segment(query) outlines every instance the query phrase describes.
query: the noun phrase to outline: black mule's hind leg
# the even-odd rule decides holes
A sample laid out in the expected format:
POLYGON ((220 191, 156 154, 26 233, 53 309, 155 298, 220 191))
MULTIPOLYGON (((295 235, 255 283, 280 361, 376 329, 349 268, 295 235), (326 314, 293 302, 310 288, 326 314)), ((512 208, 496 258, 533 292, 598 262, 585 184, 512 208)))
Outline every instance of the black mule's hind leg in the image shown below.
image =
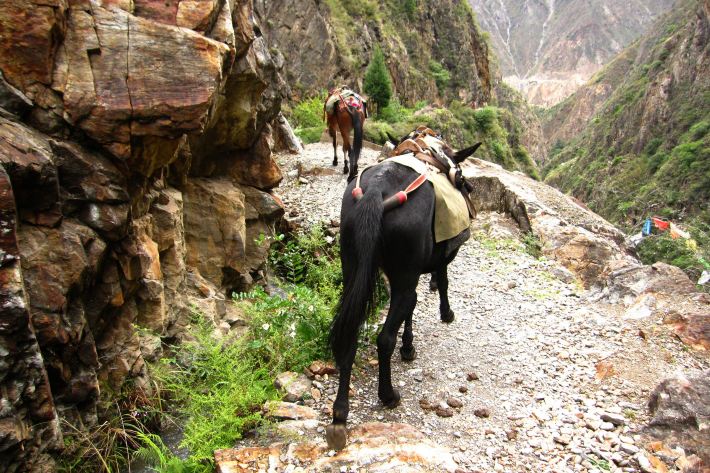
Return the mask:
POLYGON ((436 272, 432 272, 431 275, 429 283, 429 290, 432 292, 436 292, 438 289, 438 287, 436 279, 436 272))
POLYGON ((404 321, 404 329, 402 337, 402 345, 400 348, 400 353, 402 361, 411 361, 415 360, 417 355, 416 350, 413 344, 413 332, 412 313, 411 311, 404 321))
POLYGON ((453 322, 455 316, 449 305, 448 294, 448 287, 447 266, 445 265, 436 271, 436 281, 440 297, 440 317, 442 322, 449 323, 453 322))
POLYGON ((347 440, 347 431, 346 424, 349 412, 349 394, 352 366, 356 353, 357 345, 353 344, 351 349, 346 359, 339 368, 340 369, 339 384, 336 399, 333 405, 333 422, 326 427, 326 439, 330 448, 336 450, 340 450, 345 447, 347 440))
POLYGON ((410 318, 416 304, 416 287, 418 276, 414 277, 407 275, 400 278, 404 280, 395 281, 391 277, 392 295, 389 312, 384 325, 377 339, 379 370, 379 380, 378 395, 384 406, 390 408, 396 407, 400 401, 400 393, 393 388, 391 377, 391 356, 394 350, 398 330, 404 320, 410 318))

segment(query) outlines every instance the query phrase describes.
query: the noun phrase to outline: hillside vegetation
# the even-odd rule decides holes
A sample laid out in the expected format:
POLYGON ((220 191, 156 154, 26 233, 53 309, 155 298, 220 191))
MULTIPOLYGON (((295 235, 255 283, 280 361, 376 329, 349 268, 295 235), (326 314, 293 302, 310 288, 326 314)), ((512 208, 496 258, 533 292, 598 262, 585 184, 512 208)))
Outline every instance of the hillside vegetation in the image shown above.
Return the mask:
MULTIPOLYGON (((649 35, 633 45, 596 76, 588 87, 608 91, 599 95, 607 99, 600 105, 595 106, 596 114, 576 137, 555 141, 544 170, 545 181, 583 200, 594 210, 612 221, 628 228, 639 224, 647 216, 655 214, 677 220, 708 222, 710 194, 710 109, 709 27, 707 12, 698 0, 685 2, 656 24, 649 35)), ((579 96, 588 92, 581 91, 547 117, 548 123, 564 123, 579 96)))

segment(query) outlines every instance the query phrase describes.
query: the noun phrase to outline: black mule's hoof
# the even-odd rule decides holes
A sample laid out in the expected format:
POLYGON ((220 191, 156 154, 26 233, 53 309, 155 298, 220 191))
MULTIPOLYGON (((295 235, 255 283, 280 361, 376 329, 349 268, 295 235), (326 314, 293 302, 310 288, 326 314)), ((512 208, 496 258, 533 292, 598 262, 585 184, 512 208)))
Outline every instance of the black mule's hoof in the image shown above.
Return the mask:
POLYGON ((349 174, 349 169, 347 166, 343 168, 343 174, 349 174))
POLYGON ((450 309, 449 309, 448 313, 444 315, 443 313, 441 316, 441 321, 445 323, 450 323, 454 321, 455 317, 455 316, 454 312, 450 309))
POLYGON ((326 438, 329 448, 337 451, 341 450, 346 446, 347 440, 347 430, 345 424, 331 424, 326 427, 326 438))
POLYGON ((416 349, 412 346, 410 350, 405 350, 403 346, 400 349, 401 359, 406 362, 414 361, 417 357, 416 349))
POLYGON ((335 159, 332 163, 332 167, 333 165, 334 167, 338 165, 337 159, 336 161, 335 159))
POLYGON ((432 292, 436 292, 438 289, 438 285, 435 280, 431 280, 429 284, 429 290, 432 292))
POLYGON ((393 409, 397 407, 400 403, 401 399, 400 393, 395 389, 393 389, 393 395, 391 399, 387 400, 382 400, 382 402, 385 408, 389 409, 393 409))

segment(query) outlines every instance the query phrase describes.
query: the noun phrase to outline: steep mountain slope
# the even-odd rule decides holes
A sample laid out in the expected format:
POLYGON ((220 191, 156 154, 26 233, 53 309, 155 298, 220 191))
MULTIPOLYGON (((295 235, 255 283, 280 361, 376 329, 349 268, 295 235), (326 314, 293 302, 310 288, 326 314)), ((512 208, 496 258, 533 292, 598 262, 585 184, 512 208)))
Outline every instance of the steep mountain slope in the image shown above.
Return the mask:
POLYGON ((499 59, 503 75, 508 83, 520 89, 530 102, 537 105, 548 106, 558 102, 582 85, 595 72, 626 45, 642 34, 657 16, 670 8, 676 0, 633 0, 625 2, 610 0, 573 1, 568 0, 468 0, 476 13, 482 28, 490 33, 494 49, 499 59))
POLYGON ((582 199, 598 212, 613 221, 630 224, 650 213, 658 213, 677 218, 689 216, 707 216, 710 193, 710 4, 707 0, 691 0, 684 2, 654 26, 649 34, 618 57, 587 86, 552 114, 546 121, 545 128, 557 140, 545 170, 546 181, 582 199), (584 116, 595 111, 596 115, 586 126, 582 126, 584 116), (572 138, 578 130, 582 132, 577 138, 572 138))
POLYGON ((284 67, 286 81, 291 86, 293 98, 312 96, 329 87, 345 83, 360 90, 365 70, 376 44, 382 48, 397 95, 406 102, 456 99, 478 105, 488 102, 491 96, 492 74, 489 68, 488 46, 476 25, 473 13, 465 0, 448 0, 436 2, 415 2, 398 0, 353 2, 343 0, 309 1, 277 0, 272 2, 256 1, 257 14, 262 18, 263 32, 271 44, 279 48, 285 58, 284 67), (437 71, 448 70, 449 79, 437 81, 437 71))

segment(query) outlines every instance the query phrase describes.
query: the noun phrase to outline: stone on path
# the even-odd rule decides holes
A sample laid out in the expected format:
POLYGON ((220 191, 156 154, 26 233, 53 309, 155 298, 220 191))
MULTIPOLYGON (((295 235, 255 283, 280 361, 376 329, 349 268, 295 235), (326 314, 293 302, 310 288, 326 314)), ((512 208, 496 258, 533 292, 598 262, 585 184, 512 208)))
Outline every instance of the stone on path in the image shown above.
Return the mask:
POLYGON ((253 447, 219 450, 215 452, 216 473, 242 473, 258 471, 290 471, 299 465, 306 472, 324 472, 360 469, 370 472, 455 472, 457 467, 450 450, 434 444, 425 435, 409 425, 393 423, 365 423, 350 430, 346 448, 333 455, 325 442, 276 443, 266 447, 253 447))
POLYGON ((288 402, 268 401, 263 407, 263 411, 267 417, 282 419, 300 420, 309 419, 317 419, 318 415, 315 410, 307 406, 303 406, 293 403, 288 402))
POLYGON ((299 400, 302 400, 305 394, 310 394, 311 382, 304 374, 300 374, 293 372, 283 372, 276 377, 274 384, 276 388, 284 392, 282 399, 287 402, 295 402, 299 400))

